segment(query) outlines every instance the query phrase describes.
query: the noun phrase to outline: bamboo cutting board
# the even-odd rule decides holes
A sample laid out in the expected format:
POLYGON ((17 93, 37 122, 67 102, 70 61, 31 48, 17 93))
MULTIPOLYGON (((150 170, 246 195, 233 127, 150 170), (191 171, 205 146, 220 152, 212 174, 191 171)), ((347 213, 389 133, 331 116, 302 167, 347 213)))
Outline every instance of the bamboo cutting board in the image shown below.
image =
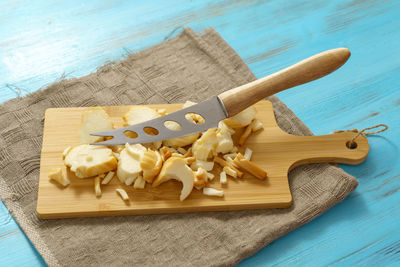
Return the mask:
MULTIPOLYGON (((268 177, 265 181, 261 181, 248 174, 241 179, 229 179, 227 186, 220 186, 217 174, 210 186, 215 188, 224 190, 224 198, 206 196, 196 189, 182 202, 178 200, 182 184, 174 180, 169 181, 154 188, 147 183, 145 189, 135 189, 131 186, 122 185, 116 176, 108 185, 101 186, 102 196, 97 199, 94 193, 94 179, 80 179, 63 167, 62 152, 66 147, 80 144, 78 132, 82 112, 91 108, 66 108, 48 109, 45 114, 45 120, 40 169, 40 175, 37 205, 38 216, 43 219, 74 217, 82 217, 186 212, 203 211, 250 209, 277 208, 290 207, 292 200, 287 176, 290 169, 301 164, 324 162, 331 162, 351 164, 358 164, 364 161, 368 153, 369 148, 367 138, 360 136, 357 140, 357 147, 351 150, 345 145, 356 133, 350 132, 321 136, 294 136, 286 133, 277 126, 271 102, 267 101, 262 101, 256 104, 257 118, 263 122, 264 130, 257 132, 250 136, 245 145, 253 150, 252 160, 268 172, 268 177), (62 167, 72 183, 67 187, 62 188, 47 179, 51 168, 62 167), (124 202, 116 193, 115 188, 122 188, 126 190, 130 198, 130 202, 124 202)), ((112 119, 116 127, 122 127, 122 117, 131 106, 112 106, 104 108, 112 119)), ((172 104, 170 105, 148 105, 155 108, 166 108, 169 113, 180 109, 182 105, 172 104)), ((220 167, 216 164, 212 173, 219 174, 220 167)), ((239 136, 241 132, 236 132, 234 139, 239 136)))

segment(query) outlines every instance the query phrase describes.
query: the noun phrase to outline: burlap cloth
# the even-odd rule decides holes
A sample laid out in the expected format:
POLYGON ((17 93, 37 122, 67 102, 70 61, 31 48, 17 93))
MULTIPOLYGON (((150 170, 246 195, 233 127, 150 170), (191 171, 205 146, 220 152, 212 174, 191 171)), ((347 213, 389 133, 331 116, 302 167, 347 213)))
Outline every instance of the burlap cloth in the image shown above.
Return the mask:
MULTIPOLYGON (((50 266, 219 266, 234 265, 279 237, 308 222, 345 198, 358 185, 357 180, 336 166, 325 164, 308 165, 296 168, 289 175, 290 185, 294 201, 291 208, 279 209, 136 216, 49 220, 39 220, 35 214, 44 112, 47 108, 60 107, 143 104, 152 103, 178 103, 187 100, 200 101, 239 85, 253 81, 255 77, 234 50, 212 29, 208 29, 199 36, 190 29, 185 29, 179 36, 141 52, 132 54, 122 61, 105 66, 93 74, 80 78, 60 81, 41 91, 6 102, 0 106, 0 196, 38 251, 50 266)), ((277 97, 271 97, 279 126, 290 133, 298 135, 312 135, 310 131, 277 97)))

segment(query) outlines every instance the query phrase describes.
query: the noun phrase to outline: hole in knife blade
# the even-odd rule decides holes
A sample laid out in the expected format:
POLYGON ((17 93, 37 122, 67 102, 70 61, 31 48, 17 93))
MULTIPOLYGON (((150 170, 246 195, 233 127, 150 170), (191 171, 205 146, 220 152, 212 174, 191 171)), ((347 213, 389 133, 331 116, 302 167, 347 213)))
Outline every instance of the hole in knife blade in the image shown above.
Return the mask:
POLYGON ((159 132, 156 128, 150 127, 144 127, 143 130, 146 134, 154 136, 159 134, 159 132))
POLYGON ((124 132, 124 134, 126 137, 134 139, 138 137, 138 134, 137 133, 133 131, 128 130, 124 132))
POLYGON ((185 113, 185 118, 190 122, 194 123, 195 124, 203 124, 205 121, 204 117, 199 114, 195 113, 187 113, 186 115, 185 113))
POLYGON ((164 124, 165 127, 170 130, 175 131, 180 131, 182 128, 180 124, 174 121, 165 121, 164 124))

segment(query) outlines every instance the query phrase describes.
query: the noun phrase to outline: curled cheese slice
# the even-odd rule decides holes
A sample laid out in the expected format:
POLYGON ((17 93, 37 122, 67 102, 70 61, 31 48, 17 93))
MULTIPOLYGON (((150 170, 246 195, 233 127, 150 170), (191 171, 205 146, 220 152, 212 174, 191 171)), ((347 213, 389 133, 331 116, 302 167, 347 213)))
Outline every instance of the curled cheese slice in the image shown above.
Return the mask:
POLYGON ((161 169, 163 161, 159 152, 148 149, 143 155, 142 159, 141 160, 140 165, 143 171, 143 179, 148 182, 151 183, 153 180, 159 173, 161 169))
POLYGON ((192 170, 187 166, 184 158, 176 157, 172 157, 165 161, 160 173, 151 186, 155 187, 168 180, 173 179, 180 181, 183 185, 180 196, 180 202, 187 198, 193 189, 194 183, 194 175, 192 170))

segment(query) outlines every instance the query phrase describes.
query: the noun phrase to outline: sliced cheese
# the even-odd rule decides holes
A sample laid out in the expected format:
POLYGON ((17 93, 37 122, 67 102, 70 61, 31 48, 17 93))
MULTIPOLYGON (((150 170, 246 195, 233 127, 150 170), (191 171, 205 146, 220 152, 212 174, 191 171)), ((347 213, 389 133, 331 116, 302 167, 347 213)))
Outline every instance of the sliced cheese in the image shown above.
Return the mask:
POLYGON ((111 149, 104 146, 90 145, 80 145, 71 149, 65 158, 64 163, 67 167, 70 167, 70 170, 75 173, 76 176, 80 178, 84 178, 96 176, 100 174, 108 172, 116 169, 118 163, 111 149))
POLYGON ((101 107, 97 107, 83 113, 81 119, 81 124, 79 129, 80 143, 83 144, 88 144, 104 140, 104 137, 98 136, 93 136, 89 133, 111 130, 113 129, 113 125, 107 113, 101 107))
MULTIPOLYGON (((129 110, 123 117, 126 126, 128 126, 138 124, 143 122, 157 118, 161 116, 160 113, 156 110, 149 107, 143 106, 135 106, 129 109, 129 110)), ((159 141, 151 143, 143 144, 144 145, 151 148, 156 149, 160 148, 162 144, 162 141, 159 141)), ((149 130, 150 134, 152 131, 150 128, 149 130)), ((154 131, 153 132, 154 134, 158 134, 154 131)))
POLYGON ((141 169, 140 163, 144 154, 147 150, 143 145, 137 144, 132 145, 126 144, 124 149, 120 152, 120 159, 118 163, 117 175, 120 181, 124 183, 127 178, 132 177, 128 181, 132 180, 131 184, 138 176, 142 171, 142 167, 141 169))

